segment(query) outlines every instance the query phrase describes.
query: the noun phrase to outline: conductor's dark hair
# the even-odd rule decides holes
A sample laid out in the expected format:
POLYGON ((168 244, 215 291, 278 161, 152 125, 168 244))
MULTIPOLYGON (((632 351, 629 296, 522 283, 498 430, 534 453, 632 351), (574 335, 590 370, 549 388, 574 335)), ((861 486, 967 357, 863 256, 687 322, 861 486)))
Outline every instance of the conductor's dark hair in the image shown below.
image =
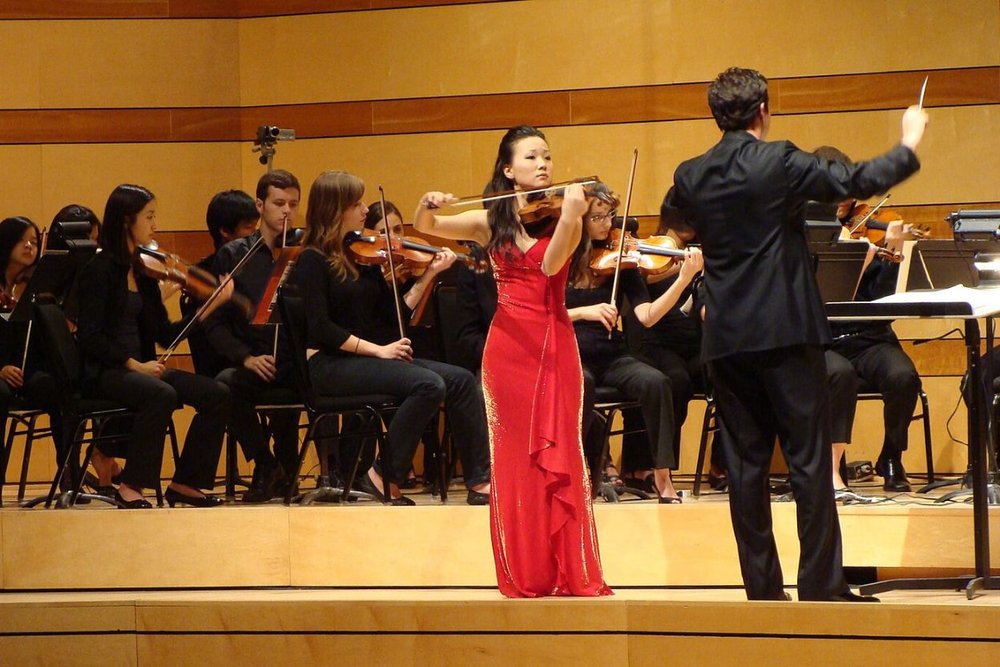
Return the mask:
POLYGON ((722 131, 743 130, 750 128, 759 111, 760 104, 764 103, 767 109, 768 95, 767 79, 756 70, 732 67, 719 74, 710 86, 708 93, 708 103, 718 126, 722 131))

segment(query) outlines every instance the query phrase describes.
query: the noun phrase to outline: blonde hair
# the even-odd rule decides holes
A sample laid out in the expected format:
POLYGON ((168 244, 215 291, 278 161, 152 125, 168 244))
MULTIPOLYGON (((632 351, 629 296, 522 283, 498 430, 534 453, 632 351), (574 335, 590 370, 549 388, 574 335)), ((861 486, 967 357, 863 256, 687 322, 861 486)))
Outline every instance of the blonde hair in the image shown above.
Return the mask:
POLYGON ((345 254, 344 246, 343 215, 346 210, 361 200, 365 189, 362 179, 343 171, 324 171, 312 183, 308 197, 306 220, 307 227, 303 243, 306 247, 315 247, 327 257, 336 276, 341 279, 348 277, 355 278, 359 275, 356 266, 345 254))

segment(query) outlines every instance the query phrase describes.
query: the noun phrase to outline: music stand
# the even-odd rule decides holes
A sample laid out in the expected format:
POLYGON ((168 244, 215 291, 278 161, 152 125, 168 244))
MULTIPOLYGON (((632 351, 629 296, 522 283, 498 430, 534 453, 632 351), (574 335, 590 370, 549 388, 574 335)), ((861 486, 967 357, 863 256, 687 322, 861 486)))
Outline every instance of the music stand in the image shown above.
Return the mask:
POLYGON ((810 242, 809 247, 813 259, 816 278, 823 303, 853 301, 869 258, 869 245, 866 241, 854 240, 845 240, 834 242, 810 242))

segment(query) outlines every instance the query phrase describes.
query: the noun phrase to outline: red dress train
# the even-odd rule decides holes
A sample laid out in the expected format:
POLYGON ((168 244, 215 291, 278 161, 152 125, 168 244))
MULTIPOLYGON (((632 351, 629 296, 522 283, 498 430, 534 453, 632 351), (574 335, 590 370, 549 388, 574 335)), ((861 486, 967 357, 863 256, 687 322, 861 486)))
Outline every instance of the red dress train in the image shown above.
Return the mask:
POLYGON ((492 253, 498 289, 498 308, 485 344, 482 372, 490 439, 492 482, 490 503, 491 533, 499 589, 506 597, 535 597, 549 595, 599 596, 613 593, 604 582, 591 503, 591 489, 581 443, 582 372, 574 330, 564 305, 568 264, 556 275, 548 277, 541 270, 542 258, 550 240, 543 237, 524 253, 514 248, 509 259, 503 251, 492 253))

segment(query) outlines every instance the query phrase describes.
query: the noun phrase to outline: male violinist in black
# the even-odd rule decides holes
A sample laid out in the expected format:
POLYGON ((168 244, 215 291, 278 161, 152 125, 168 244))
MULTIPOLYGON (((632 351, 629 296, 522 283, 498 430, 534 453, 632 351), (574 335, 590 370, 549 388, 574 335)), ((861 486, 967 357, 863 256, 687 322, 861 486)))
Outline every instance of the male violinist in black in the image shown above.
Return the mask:
MULTIPOLYGON (((876 463, 876 472, 883 477, 883 488, 888 491, 911 491, 901 459, 908 444, 908 431, 921 387, 920 377, 912 361, 906 354, 888 321, 847 321, 831 323, 833 343, 827 354, 839 355, 848 361, 858 376, 862 390, 874 390, 883 394, 885 434, 882 449, 876 463)), ((877 255, 863 272, 855 300, 869 301, 895 293, 900 264, 877 255)), ((884 245, 891 252, 900 252, 908 226, 901 221, 887 223, 884 245)), ((813 151, 817 156, 849 166, 854 164, 847 155, 832 146, 823 146, 813 151)), ((837 470, 845 451, 835 448, 833 462, 835 484, 837 479, 837 470)), ((847 211, 840 217, 845 226, 850 225, 849 211, 855 200, 845 201, 847 211)))
MULTIPOLYGON (((228 303, 211 316, 204 324, 207 339, 215 352, 225 357, 230 367, 220 373, 216 378, 230 386, 233 398, 232 412, 235 421, 238 413, 245 420, 257 420, 254 409, 271 390, 292 389, 292 358, 284 337, 275 325, 251 326, 244 312, 228 303), (277 356, 274 350, 277 334, 277 356)), ((274 251, 282 245, 283 235, 293 229, 300 198, 300 185, 295 176, 285 170, 275 170, 262 175, 257 184, 255 205, 260 217, 260 227, 254 234, 228 242, 216 254, 213 272, 219 275, 230 273, 261 237, 264 242, 234 275, 236 289, 256 304, 261 300, 276 263, 274 251)), ((244 495, 243 502, 265 502, 281 493, 297 469, 298 413, 281 411, 271 415, 269 425, 274 441, 274 455, 270 453, 262 428, 238 438, 246 457, 256 463, 250 488, 244 495)))
POLYGON ((747 598, 765 600, 791 599, 783 592, 783 580, 772 530, 768 491, 769 466, 776 436, 780 436, 796 502, 801 553, 798 576, 799 600, 874 601, 851 593, 843 574, 841 540, 832 485, 829 411, 823 346, 830 343, 830 332, 812 269, 804 229, 805 200, 835 202, 850 197, 866 198, 903 180, 920 168, 914 150, 922 137, 927 118, 922 110, 910 107, 903 116, 901 145, 870 161, 846 167, 799 150, 788 141, 764 142, 771 123, 766 79, 754 69, 730 68, 717 77, 708 90, 709 107, 724 136, 707 153, 684 162, 676 169, 670 202, 694 229, 704 249, 705 314, 703 349, 726 437, 722 438, 730 480, 730 506, 747 598))

